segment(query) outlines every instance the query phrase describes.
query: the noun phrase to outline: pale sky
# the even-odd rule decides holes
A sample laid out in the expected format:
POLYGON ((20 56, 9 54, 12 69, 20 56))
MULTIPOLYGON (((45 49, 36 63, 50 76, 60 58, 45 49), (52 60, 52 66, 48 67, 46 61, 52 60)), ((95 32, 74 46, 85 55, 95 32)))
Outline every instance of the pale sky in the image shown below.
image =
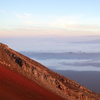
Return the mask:
POLYGON ((100 0, 0 0, 0 37, 27 37, 27 36, 31 37, 35 35, 52 35, 73 36, 92 35, 100 35, 100 0))

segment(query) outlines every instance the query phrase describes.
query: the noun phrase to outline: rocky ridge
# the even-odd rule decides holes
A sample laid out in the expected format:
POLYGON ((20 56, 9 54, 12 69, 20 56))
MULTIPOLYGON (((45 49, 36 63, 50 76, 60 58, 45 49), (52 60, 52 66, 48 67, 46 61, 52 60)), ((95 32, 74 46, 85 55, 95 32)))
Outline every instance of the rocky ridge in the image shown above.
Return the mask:
POLYGON ((94 93, 86 88, 75 82, 65 77, 50 70, 44 66, 37 62, 17 52, 9 48, 8 46, 1 43, 0 44, 0 64, 4 65, 8 68, 9 68, 13 71, 15 71, 33 81, 34 81, 41 86, 53 92, 61 97, 62 97, 67 100, 67 99, 70 100, 100 100, 100 96, 98 94, 94 93))

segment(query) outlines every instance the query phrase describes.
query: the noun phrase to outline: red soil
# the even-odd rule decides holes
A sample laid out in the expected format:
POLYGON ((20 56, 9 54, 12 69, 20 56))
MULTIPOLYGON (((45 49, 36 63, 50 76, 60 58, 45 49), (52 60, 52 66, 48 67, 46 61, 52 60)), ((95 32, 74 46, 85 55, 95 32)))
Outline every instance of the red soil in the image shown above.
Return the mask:
POLYGON ((56 100, 54 99, 59 100, 63 100, 63 99, 59 97, 59 96, 43 88, 34 82, 33 82, 17 73, 8 69, 5 67, 1 65, 0 66, 0 100, 56 100))

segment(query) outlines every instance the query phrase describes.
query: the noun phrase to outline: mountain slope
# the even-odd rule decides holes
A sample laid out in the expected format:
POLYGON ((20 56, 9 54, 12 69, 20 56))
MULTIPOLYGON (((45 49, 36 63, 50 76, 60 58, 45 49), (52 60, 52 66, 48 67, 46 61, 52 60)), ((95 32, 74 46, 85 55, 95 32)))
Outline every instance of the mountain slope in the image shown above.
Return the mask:
POLYGON ((15 72, 8 69, 3 66, 0 65, 0 100, 55 100, 56 97, 57 99, 58 100, 63 100, 63 99, 49 91, 41 87, 37 84, 36 83, 31 81, 15 72))
MULTIPOLYGON (((37 62, 15 51, 11 49, 7 46, 1 43, 0 46, 0 68, 3 69, 2 71, 1 69, 2 73, 0 78, 0 86, 5 88, 2 89, 9 88, 11 87, 7 87, 6 88, 6 84, 9 85, 10 85, 14 82, 13 88, 15 88, 15 90, 16 85, 18 90, 17 93, 19 98, 21 94, 18 94, 19 93, 21 92, 20 89, 25 91, 22 92, 24 93, 25 92, 26 96, 28 94, 26 90, 31 88, 29 95, 30 99, 29 100, 33 100, 31 99, 32 95, 34 94, 33 98, 35 95, 37 100, 38 100, 40 96, 41 100, 45 100, 48 98, 51 100, 55 99, 60 100, 66 99, 67 100, 100 100, 100 96, 87 89, 79 84, 65 77, 50 70, 44 66, 37 62), (12 75, 13 77, 14 75, 16 76, 14 79, 12 79, 12 75), (7 70, 11 72, 7 73, 5 73, 7 70), (12 81, 5 81, 8 79, 9 79, 12 81), (4 85, 2 82, 4 82, 5 86, 1 86, 4 85), (19 84, 19 88, 17 84, 17 82, 19 84), (23 79, 19 80, 17 80, 21 78, 23 79), (42 90, 42 92, 38 91, 41 90, 42 90), (5 71, 4 68, 7 69, 5 71), (3 72, 4 73, 6 74, 3 75, 3 72), (8 78, 6 76, 7 76, 8 74, 8 78), (1 77, 6 77, 4 78, 1 77), (9 76, 10 74, 11 76, 9 76), (3 79, 7 79, 5 80, 3 79), (22 80, 24 81, 21 81, 22 80)), ((4 98, 1 96, 2 92, 0 90, 0 97, 4 98)), ((6 95, 10 96, 11 95, 6 93, 6 95)), ((29 99, 27 99, 28 97, 26 99, 27 100, 29 99)), ((15 95, 16 93, 13 95, 15 95)))

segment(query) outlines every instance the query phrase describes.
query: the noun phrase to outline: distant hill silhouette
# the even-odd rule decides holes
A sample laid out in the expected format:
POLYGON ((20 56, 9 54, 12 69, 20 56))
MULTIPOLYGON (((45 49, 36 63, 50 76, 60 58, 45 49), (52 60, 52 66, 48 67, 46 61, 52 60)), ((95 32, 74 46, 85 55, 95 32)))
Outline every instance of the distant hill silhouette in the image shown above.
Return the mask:
POLYGON ((8 46, 1 43, 0 44, 0 100, 65 100, 100 100, 100 96, 97 94, 82 86, 74 81, 71 80, 65 77, 50 70, 44 66, 37 62, 15 51, 9 48, 8 46))
POLYGON ((83 41, 76 41, 78 42, 74 41, 76 42, 70 42, 73 43, 84 44, 84 43, 93 44, 99 44, 100 43, 100 39, 95 39, 95 40, 83 41))

